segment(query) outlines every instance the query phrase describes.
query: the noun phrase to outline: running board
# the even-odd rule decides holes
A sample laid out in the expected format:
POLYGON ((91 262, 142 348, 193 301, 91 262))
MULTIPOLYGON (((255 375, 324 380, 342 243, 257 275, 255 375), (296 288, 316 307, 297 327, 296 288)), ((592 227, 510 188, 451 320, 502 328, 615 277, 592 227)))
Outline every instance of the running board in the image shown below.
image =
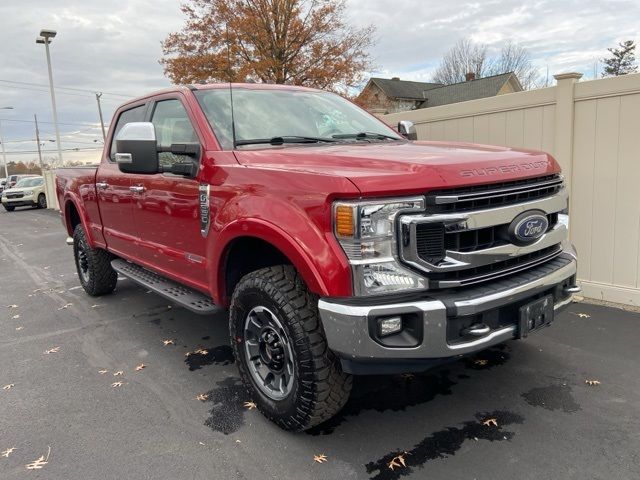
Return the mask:
POLYGON ((116 259, 111 262, 112 268, 126 277, 156 293, 197 314, 206 315, 214 314, 222 310, 222 309, 214 304, 211 298, 203 293, 185 286, 148 270, 140 266, 121 259, 116 259))

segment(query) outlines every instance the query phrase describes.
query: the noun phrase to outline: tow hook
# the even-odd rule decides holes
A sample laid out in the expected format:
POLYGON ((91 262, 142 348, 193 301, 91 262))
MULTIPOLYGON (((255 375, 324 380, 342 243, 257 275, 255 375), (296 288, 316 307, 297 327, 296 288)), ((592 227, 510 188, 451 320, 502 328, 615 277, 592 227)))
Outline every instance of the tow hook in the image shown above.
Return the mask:
POLYGON ((570 286, 566 287, 563 289, 563 293, 567 295, 570 294, 578 293, 581 291, 581 287, 577 285, 573 285, 575 286, 570 286))
POLYGON ((70 237, 70 236, 66 238, 66 244, 70 246, 73 246, 74 242, 74 241, 73 237, 70 237))

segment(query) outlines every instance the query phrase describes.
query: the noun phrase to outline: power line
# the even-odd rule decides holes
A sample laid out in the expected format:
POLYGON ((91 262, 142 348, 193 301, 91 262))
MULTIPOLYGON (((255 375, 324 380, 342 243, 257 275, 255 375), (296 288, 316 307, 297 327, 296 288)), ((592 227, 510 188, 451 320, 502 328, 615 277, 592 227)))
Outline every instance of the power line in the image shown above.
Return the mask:
MULTIPOLYGON (((48 85, 28 82, 15 81, 9 80, 0 79, 0 82, 13 84, 20 85, 24 85, 48 88, 48 85)), ((66 90, 82 92, 94 94, 99 90, 93 90, 83 89, 68 87, 55 87, 55 90, 66 90)), ((99 91, 105 95, 121 97, 126 98, 132 98, 136 96, 134 95, 107 92, 99 91)))
MULTIPOLYGON (((76 152, 93 151, 102 151, 104 148, 68 148, 66 149, 62 149, 63 152, 71 152, 78 151, 76 152)), ((14 155, 31 154, 35 154, 39 152, 36 150, 32 150, 28 151, 7 151, 5 155, 14 155)), ((42 153, 57 153, 57 150, 42 150, 42 153)))
MULTIPOLYGON (((59 125, 77 126, 81 126, 90 127, 100 128, 99 124, 86 123, 74 122, 58 122, 59 125)), ((5 123, 5 121, 9 122, 28 123, 33 124, 33 120, 11 119, 6 118, 2 118, 0 121, 5 123)), ((46 121, 40 121, 39 119, 39 123, 54 124, 54 122, 46 121)))

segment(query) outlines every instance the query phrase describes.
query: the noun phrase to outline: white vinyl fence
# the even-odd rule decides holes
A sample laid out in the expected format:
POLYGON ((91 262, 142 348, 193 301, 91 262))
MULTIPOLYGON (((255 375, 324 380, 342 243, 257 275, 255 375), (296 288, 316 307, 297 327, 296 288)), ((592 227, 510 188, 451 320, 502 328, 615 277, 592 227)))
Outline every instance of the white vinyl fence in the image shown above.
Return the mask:
POLYGON ((392 126, 400 120, 410 120, 414 122, 420 140, 451 140, 544 150, 554 155, 561 165, 569 186, 571 219, 570 236, 579 253, 579 279, 586 297, 640 306, 640 74, 591 81, 579 82, 580 74, 570 73, 556 76, 557 86, 478 100, 387 115, 381 118, 392 126))

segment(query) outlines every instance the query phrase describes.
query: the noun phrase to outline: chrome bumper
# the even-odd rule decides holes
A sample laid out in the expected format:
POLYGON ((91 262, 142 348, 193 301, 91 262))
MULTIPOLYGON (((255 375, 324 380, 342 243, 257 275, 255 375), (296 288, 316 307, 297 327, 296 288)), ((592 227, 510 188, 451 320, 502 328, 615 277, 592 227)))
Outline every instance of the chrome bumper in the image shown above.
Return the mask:
MULTIPOLYGON (((509 285, 510 278, 498 282, 505 287, 493 289, 486 295, 470 297, 465 291, 461 291, 459 300, 450 294, 426 293, 424 299, 394 303, 365 305, 324 298, 319 301, 319 311, 329 346, 343 361, 351 362, 410 361, 421 359, 442 359, 472 353, 514 338, 517 333, 517 318, 512 325, 487 331, 484 336, 467 341, 450 344, 447 339, 447 323, 450 316, 447 312, 454 310, 456 317, 478 314, 515 303, 561 285, 577 273, 577 260, 574 248, 565 242, 562 256, 565 260, 563 266, 529 282, 520 281, 517 285, 509 285), (391 316, 411 313, 418 314, 423 326, 422 341, 415 347, 390 347, 382 345, 371 336, 369 322, 371 318, 391 316)), ((571 285, 563 290, 563 297, 556 300, 553 308, 556 312, 570 304, 577 287, 571 285)))

